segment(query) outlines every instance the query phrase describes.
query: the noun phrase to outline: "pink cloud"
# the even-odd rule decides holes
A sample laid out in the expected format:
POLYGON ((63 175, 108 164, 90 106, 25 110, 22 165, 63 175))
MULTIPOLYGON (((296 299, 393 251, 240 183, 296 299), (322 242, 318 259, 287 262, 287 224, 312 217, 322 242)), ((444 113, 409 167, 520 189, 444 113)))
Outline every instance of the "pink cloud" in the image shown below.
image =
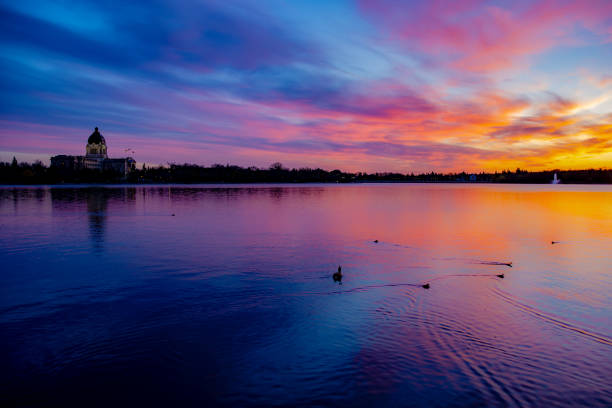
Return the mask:
POLYGON ((574 44, 579 41, 575 30, 582 28, 603 37, 609 37, 612 2, 605 0, 581 1, 541 1, 508 3, 509 7, 501 7, 490 2, 473 0, 452 2, 438 1, 425 2, 414 9, 409 9, 400 2, 363 0, 359 3, 364 13, 374 21, 382 31, 388 31, 392 37, 410 48, 442 58, 449 67, 476 72, 494 71, 510 67, 521 62, 523 57, 537 53, 560 44, 574 44))
MULTIPOLYGON (((271 98, 261 101, 227 102, 208 94, 181 92, 157 100, 171 101, 165 114, 146 121, 146 132, 131 133, 131 129, 115 125, 101 128, 109 144, 109 155, 120 158, 127 147, 134 148, 136 161, 149 163, 188 162, 208 165, 218 162, 262 166, 279 160, 289 166, 320 166, 356 171, 403 171, 503 169, 529 164, 534 167, 552 162, 557 157, 577 153, 577 158, 571 165, 597 163, 609 149, 609 118, 592 116, 586 112, 571 113, 578 102, 551 94, 545 102, 516 97, 492 89, 473 94, 445 98, 438 94, 413 89, 392 81, 381 84, 375 81, 364 86, 372 92, 332 95, 324 101, 316 100, 271 98), (533 114, 525 116, 526 109, 533 114)), ((92 129, 74 126, 66 127, 3 121, 0 125, 0 151, 38 153, 48 156, 58 154, 83 154, 85 141, 92 129)))

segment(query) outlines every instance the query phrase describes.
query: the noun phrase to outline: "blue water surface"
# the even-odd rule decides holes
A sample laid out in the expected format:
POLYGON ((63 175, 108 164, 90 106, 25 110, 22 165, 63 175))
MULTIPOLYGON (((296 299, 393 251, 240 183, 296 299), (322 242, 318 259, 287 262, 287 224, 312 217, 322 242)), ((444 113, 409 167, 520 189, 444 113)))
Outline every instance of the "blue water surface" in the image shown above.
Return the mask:
POLYGON ((370 184, 362 185, 248 185, 0 187, 0 403, 4 406, 477 406, 612 406, 612 188, 604 186, 569 186, 370 184), (331 279, 340 264, 344 275, 340 285, 331 279))

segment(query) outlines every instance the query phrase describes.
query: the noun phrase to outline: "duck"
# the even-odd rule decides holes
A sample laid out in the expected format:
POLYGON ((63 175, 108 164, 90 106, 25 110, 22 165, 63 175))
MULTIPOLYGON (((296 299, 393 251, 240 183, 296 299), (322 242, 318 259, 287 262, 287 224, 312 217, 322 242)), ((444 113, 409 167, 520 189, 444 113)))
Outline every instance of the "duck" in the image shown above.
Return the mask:
POLYGON ((372 242, 377 243, 380 241, 377 239, 372 242))
POLYGON ((430 287, 430 284, 428 283, 425 284, 424 285, 423 283, 422 288, 427 289, 431 288, 430 287))
POLYGON ((333 277, 334 282, 341 282, 342 278, 341 266, 338 266, 338 271, 335 273, 334 273, 332 277, 333 277))
POLYGON ((557 244, 560 242, 558 241, 551 241, 551 244, 555 245, 553 244, 557 244))
POLYGON ((500 278, 504 278, 504 274, 500 274, 496 275, 496 276, 500 278))

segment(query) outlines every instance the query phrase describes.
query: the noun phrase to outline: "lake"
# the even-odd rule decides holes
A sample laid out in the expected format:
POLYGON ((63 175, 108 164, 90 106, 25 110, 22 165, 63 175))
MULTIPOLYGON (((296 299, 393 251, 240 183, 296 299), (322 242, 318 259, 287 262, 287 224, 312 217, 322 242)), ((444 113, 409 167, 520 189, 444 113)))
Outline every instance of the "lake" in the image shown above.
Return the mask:
POLYGON ((612 186, 445 184, 245 185, 0 187, 0 403, 4 406, 451 406, 462 407, 493 406, 612 406, 612 186), (343 277, 340 285, 331 278, 341 264, 343 277))

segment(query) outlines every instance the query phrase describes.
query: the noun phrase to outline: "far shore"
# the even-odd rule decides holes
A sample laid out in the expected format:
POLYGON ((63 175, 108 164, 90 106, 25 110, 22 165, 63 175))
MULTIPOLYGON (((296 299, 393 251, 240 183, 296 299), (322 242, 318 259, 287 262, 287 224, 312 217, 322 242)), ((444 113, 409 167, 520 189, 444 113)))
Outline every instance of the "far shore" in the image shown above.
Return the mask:
POLYGON ((351 184, 360 183, 421 183, 478 184, 486 183, 505 184, 551 184, 555 181, 561 184, 612 184, 612 169, 557 170, 529 171, 520 169, 497 172, 481 172, 477 173, 461 172, 439 173, 433 172, 416 174, 412 173, 380 172, 372 173, 307 168, 291 169, 285 167, 280 163, 275 163, 268 168, 244 167, 233 165, 213 165, 208 167, 191 164, 172 164, 168 166, 148 167, 144 165, 140 168, 133 166, 124 174, 111 171, 104 171, 92 169, 47 166, 40 162, 30 163, 19 163, 15 159, 12 163, 0 162, 0 185, 121 185, 182 184, 186 185, 201 184, 260 184, 275 183, 292 184, 315 183, 351 184))

